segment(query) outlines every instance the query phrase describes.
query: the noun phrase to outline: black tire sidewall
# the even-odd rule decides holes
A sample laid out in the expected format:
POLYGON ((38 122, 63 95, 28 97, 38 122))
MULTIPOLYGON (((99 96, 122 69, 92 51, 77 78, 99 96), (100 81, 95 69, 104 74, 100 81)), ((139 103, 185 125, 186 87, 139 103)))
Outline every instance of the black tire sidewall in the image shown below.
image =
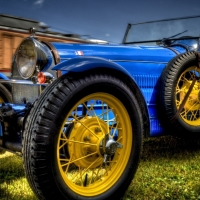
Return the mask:
POLYGON ((142 140, 142 127, 141 114, 139 110, 139 107, 132 93, 124 87, 120 87, 119 84, 116 88, 116 83, 103 79, 98 79, 91 82, 87 82, 81 85, 74 90, 72 92, 69 97, 65 99, 63 103, 60 107, 58 111, 54 120, 51 128, 52 132, 50 133, 51 137, 52 144, 49 145, 53 147, 51 151, 53 156, 51 162, 53 171, 52 171, 54 179, 58 189, 62 193, 64 197, 69 197, 69 199, 77 199, 86 200, 90 199, 95 200, 109 199, 111 198, 118 199, 125 191, 132 180, 138 166, 139 159, 141 150, 142 140), (58 137, 61 126, 61 124, 65 118, 65 115, 63 115, 63 109, 65 112, 65 114, 69 112, 72 107, 81 99, 86 96, 92 93, 96 93, 97 92, 103 92, 111 94, 115 96, 125 105, 130 117, 132 124, 134 134, 132 144, 132 148, 130 158, 126 168, 118 182, 108 191, 98 196, 94 197, 84 197, 79 195, 75 193, 69 188, 68 188, 66 184, 62 178, 58 168, 56 153, 57 149, 57 145, 58 137))
POLYGON ((0 83, 0 95, 2 98, 4 102, 11 102, 12 101, 12 97, 11 94, 5 86, 0 83))

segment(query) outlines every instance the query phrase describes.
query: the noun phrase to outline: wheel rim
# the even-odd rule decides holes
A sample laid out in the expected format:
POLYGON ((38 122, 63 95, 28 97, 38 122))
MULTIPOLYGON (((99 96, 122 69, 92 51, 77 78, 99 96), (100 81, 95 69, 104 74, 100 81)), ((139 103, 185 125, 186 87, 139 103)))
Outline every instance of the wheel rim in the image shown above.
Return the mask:
POLYGON ((132 128, 130 118, 122 102, 110 94, 106 93, 94 93, 83 98, 75 105, 67 115, 60 131, 57 146, 57 161, 60 173, 65 183, 71 190, 80 195, 85 196, 95 196, 103 193, 108 190, 116 184, 124 171, 127 165, 130 156, 132 145, 132 128))
MULTIPOLYGON (((200 80, 197 79, 187 100, 180 113, 181 118, 188 124, 194 126, 199 126, 200 124, 200 80)), ((189 68, 182 73, 177 83, 176 88, 176 96, 175 94, 176 102, 176 106, 177 110, 178 110, 186 95, 195 77, 200 77, 200 70, 195 66, 193 66, 189 68)))

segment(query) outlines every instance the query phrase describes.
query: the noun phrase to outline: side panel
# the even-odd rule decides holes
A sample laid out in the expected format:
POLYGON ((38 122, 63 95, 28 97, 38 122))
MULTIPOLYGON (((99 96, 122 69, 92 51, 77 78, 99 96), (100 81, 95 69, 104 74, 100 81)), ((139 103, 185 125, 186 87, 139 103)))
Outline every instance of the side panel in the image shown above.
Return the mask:
POLYGON ((146 106, 147 104, 150 121, 150 135, 153 136, 162 135, 164 130, 161 125, 158 115, 156 106, 157 104, 156 99, 157 101, 158 90, 157 86, 158 84, 159 78, 164 68, 170 60, 178 54, 186 51, 186 49, 179 46, 175 46, 172 48, 168 48, 156 46, 138 46, 134 45, 130 46, 114 45, 91 45, 87 44, 83 45, 65 44, 58 44, 54 43, 55 47, 57 50, 63 63, 55 67, 54 69, 59 70, 64 70, 66 74, 68 71, 79 72, 92 69, 99 68, 111 68, 116 69, 127 74, 128 71, 128 76, 135 80, 141 91, 145 99, 146 106), (98 57, 98 61, 96 60, 98 57))
POLYGON ((159 119, 157 111, 157 101, 159 78, 164 68, 168 62, 120 62, 116 63, 110 62, 104 59, 92 57, 78 57, 80 58, 75 58, 68 61, 63 62, 53 68, 53 69, 58 70, 64 70, 66 73, 71 72, 82 72, 88 70, 94 69, 101 68, 102 70, 107 68, 112 69, 118 70, 122 74, 121 78, 123 78, 123 74, 126 74, 134 82, 139 86, 139 90, 142 92, 145 103, 148 109, 148 113, 150 121, 150 136, 156 136, 164 134, 164 131, 159 119))
POLYGON ((164 134, 164 130, 161 124, 161 122, 158 115, 157 108, 157 101, 159 89, 158 87, 159 83, 159 78, 163 70, 167 64, 167 62, 119 62, 118 64, 122 66, 129 72, 136 82, 142 92, 143 95, 145 99, 146 104, 148 108, 148 110, 150 121, 150 136, 157 136, 162 135, 164 134))
POLYGON ((143 95, 145 99, 145 102, 147 106, 149 115, 150 123, 150 136, 159 136, 164 134, 164 130, 161 124, 161 122, 158 115, 157 108, 157 100, 159 93, 159 87, 158 89, 160 75, 167 64, 167 62, 137 62, 118 62, 117 64, 121 65, 124 68, 129 72, 132 77, 136 82, 142 92, 143 95))

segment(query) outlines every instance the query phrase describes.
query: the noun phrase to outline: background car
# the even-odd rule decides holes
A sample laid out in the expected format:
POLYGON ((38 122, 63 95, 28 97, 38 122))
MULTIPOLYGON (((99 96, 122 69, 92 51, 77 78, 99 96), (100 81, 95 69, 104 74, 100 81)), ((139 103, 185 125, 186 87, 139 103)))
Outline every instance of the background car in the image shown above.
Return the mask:
POLYGON ((200 115, 199 111, 200 103, 199 86, 200 59, 199 48, 199 28, 200 16, 176 19, 129 25, 121 45, 107 44, 78 44, 50 43, 39 41, 35 36, 32 28, 32 35, 22 41, 15 54, 12 64, 12 75, 10 80, 2 75, 0 92, 3 102, 0 109, 1 125, 0 141, 2 147, 9 150, 22 152, 25 173, 31 187, 39 199, 91 199, 95 200, 110 199, 120 199, 123 195, 132 180, 137 169, 142 148, 142 137, 158 136, 169 134, 193 138, 198 137, 200 130, 200 115), (11 94, 8 92, 11 87, 11 94))

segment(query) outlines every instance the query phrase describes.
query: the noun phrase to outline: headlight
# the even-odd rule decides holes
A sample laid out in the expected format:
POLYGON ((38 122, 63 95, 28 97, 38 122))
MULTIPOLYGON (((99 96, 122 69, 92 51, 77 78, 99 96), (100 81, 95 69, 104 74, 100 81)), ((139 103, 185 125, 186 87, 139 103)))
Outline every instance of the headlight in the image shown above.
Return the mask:
POLYGON ((36 70, 39 72, 43 70, 46 67, 50 66, 52 61, 52 56, 49 49, 43 44, 39 42, 39 41, 32 37, 24 39, 17 50, 16 54, 16 58, 17 68, 20 75, 25 79, 27 79, 34 75, 36 70))
POLYGON ((37 60, 37 57, 35 49, 34 44, 33 42, 29 40, 24 40, 19 47, 16 57, 17 65, 18 70, 21 76, 26 79, 28 78, 34 73, 37 60))

